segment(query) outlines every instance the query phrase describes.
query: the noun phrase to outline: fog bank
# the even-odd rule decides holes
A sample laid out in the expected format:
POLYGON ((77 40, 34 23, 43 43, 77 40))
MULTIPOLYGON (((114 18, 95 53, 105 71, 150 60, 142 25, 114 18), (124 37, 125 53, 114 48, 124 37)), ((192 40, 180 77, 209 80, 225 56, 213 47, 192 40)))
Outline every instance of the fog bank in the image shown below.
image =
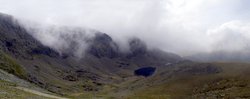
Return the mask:
MULTIPOLYGON (((111 35, 115 41, 119 43, 119 45, 125 48, 126 46, 126 41, 131 37, 137 37, 145 41, 150 47, 157 48, 167 51, 177 53, 183 56, 202 52, 221 51, 245 51, 249 50, 250 31, 250 23, 249 19, 250 13, 248 12, 250 1, 246 0, 52 0, 0 0, 0 12, 12 15, 20 20, 27 27, 37 26, 35 25, 31 25, 28 21, 41 24, 39 26, 45 27, 53 25, 54 26, 80 27, 86 29, 94 29, 111 35)), ((56 34, 52 31, 39 32, 33 31, 40 40, 45 44, 51 46, 59 46, 58 50, 69 44, 65 42, 58 44, 58 34, 56 34)), ((74 33, 67 33, 72 38, 74 33)), ((91 36, 91 31, 85 35, 91 36)), ((67 32, 59 32, 63 34, 67 32)), ((87 48, 82 44, 83 48, 87 48)))

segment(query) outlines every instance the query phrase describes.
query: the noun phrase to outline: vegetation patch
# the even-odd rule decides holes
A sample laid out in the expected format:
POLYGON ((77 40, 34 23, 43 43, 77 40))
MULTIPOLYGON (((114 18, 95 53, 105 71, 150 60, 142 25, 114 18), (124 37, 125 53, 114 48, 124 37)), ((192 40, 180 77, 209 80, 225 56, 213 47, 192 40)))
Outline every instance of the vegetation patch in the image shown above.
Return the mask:
POLYGON ((5 52, 0 51, 0 69, 7 71, 7 72, 15 75, 21 78, 26 79, 27 75, 26 77, 26 73, 22 67, 18 64, 17 63, 16 61, 9 56, 4 53, 5 52))
POLYGON ((0 81, 0 99, 53 99, 51 98, 45 97, 37 95, 32 93, 26 92, 22 90, 15 88, 18 86, 14 83, 9 82, 1 80, 0 81))

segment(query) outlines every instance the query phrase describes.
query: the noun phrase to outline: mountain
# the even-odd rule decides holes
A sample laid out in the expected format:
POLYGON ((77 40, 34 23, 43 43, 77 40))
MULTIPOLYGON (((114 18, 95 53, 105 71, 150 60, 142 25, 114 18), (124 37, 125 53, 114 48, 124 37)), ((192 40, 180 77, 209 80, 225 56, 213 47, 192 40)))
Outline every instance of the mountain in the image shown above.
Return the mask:
POLYGON ((1 14, 0 23, 0 32, 1 36, 0 40, 2 61, 4 65, 2 69, 14 74, 33 83, 34 83, 43 88, 50 90, 50 91, 59 93, 60 89, 65 89, 60 86, 69 86, 71 85, 58 84, 61 82, 76 80, 78 80, 73 76, 78 75, 80 79, 93 81, 91 80, 97 80, 96 78, 97 74, 92 73, 85 70, 78 65, 73 64, 68 62, 69 60, 63 58, 59 53, 52 49, 42 44, 31 36, 13 17, 6 15, 1 14))
MULTIPOLYGON (((243 79, 247 81, 249 79, 239 78, 235 80, 231 77, 234 72, 245 70, 244 74, 250 69, 247 64, 230 64, 231 66, 227 67, 228 63, 207 63, 193 62, 185 59, 175 54, 162 51, 159 49, 148 48, 146 44, 141 40, 135 37, 128 40, 129 50, 128 52, 121 52, 119 46, 108 34, 94 30, 90 30, 94 33, 91 35, 87 35, 88 30, 82 28, 70 27, 49 27, 47 31, 58 34, 56 35, 60 38, 54 46, 42 41, 35 32, 40 30, 36 28, 29 30, 22 25, 12 16, 4 14, 0 14, 0 69, 5 70, 4 74, 13 75, 16 77, 0 75, 0 84, 11 83, 15 83, 0 90, 5 90, 18 87, 23 87, 30 88, 24 84, 34 84, 39 90, 43 88, 45 93, 59 95, 62 97, 80 99, 85 98, 136 98, 156 98, 154 96, 165 98, 174 98, 195 97, 202 98, 206 97, 206 93, 217 96, 218 94, 212 92, 218 87, 225 86, 220 91, 227 94, 226 90, 232 86, 234 87, 241 86, 242 82, 236 82, 243 79), (235 69, 231 72, 230 68, 233 68, 234 65, 243 65, 244 68, 235 69), (222 85, 214 88, 213 82, 218 82, 222 85)), ((27 95, 27 97, 18 97, 21 98, 26 98, 31 95, 23 92, 24 90, 17 89, 13 91, 27 95)), ((238 89, 229 89, 233 91, 242 90, 248 90, 241 87, 238 89)), ((237 95, 245 96, 239 92, 236 92, 237 95)), ((248 86, 247 82, 244 86, 248 86)))
POLYGON ((98 90, 98 88, 92 88, 91 85, 96 84, 101 85, 110 83, 128 76, 133 76, 134 70, 140 67, 151 66, 155 66, 155 67, 169 63, 176 62, 182 60, 179 56, 158 51, 150 50, 147 49, 145 44, 141 40, 137 39, 133 39, 129 42, 131 50, 131 52, 127 53, 123 53, 118 50, 117 44, 113 41, 111 37, 104 33, 98 32, 95 33, 94 37, 87 39, 88 46, 85 55, 80 59, 74 55, 76 51, 79 47, 81 42, 75 41, 79 39, 74 38, 77 37, 86 40, 86 38, 82 38, 85 31, 80 31, 74 32, 78 29, 67 29, 67 32, 72 32, 76 36, 68 36, 62 33, 61 37, 65 42, 69 43, 70 47, 60 50, 56 49, 52 47, 44 45, 38 40, 33 37, 25 28, 20 25, 18 21, 11 16, 3 14, 0 15, 0 33, 1 35, 0 40, 1 58, 3 66, 1 66, 1 69, 8 71, 8 72, 34 83, 41 87, 53 92, 64 94, 66 89, 68 92, 78 90, 98 90), (78 88, 75 87, 79 86, 85 86, 86 82, 88 87, 78 88), (113 77, 117 78, 115 80, 111 79, 113 77), (78 84, 70 84, 73 82, 78 84))

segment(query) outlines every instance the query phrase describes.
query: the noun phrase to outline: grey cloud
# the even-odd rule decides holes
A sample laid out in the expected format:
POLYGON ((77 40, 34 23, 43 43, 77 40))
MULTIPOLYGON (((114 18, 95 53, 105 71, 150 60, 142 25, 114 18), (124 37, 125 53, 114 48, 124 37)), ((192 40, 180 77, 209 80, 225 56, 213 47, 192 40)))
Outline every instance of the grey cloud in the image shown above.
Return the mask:
MULTIPOLYGON (((224 29, 219 29, 222 25, 230 22, 234 20, 248 21, 250 16, 247 12, 249 2, 246 0, 174 0, 21 0, 0 0, 0 12, 10 14, 22 20, 23 24, 27 24, 27 20, 40 24, 43 26, 47 26, 47 25, 79 27, 95 29, 110 35, 121 45, 121 48, 126 50, 127 46, 126 42, 128 38, 135 36, 143 40, 151 47, 156 47, 168 51, 184 55, 188 55, 199 52, 212 51, 219 48, 217 47, 222 44, 222 45, 231 40, 231 33, 224 29), (210 32, 216 30, 223 33, 214 33, 211 37, 210 32), (216 38, 220 36, 222 38, 216 38)), ((58 39, 53 32, 41 32, 40 30, 38 37, 44 43, 50 46, 56 45, 61 46, 55 49, 59 50, 65 46, 63 43, 57 44, 58 39)), ((237 46, 242 44, 241 43, 229 42, 230 43, 223 48, 226 49, 230 46, 237 47, 242 50, 244 46, 237 46)), ((238 38, 245 38, 244 42, 249 40, 244 34, 238 38)), ((232 30, 235 33, 241 33, 241 29, 232 30)), ((245 27, 246 23, 237 27, 245 27)))

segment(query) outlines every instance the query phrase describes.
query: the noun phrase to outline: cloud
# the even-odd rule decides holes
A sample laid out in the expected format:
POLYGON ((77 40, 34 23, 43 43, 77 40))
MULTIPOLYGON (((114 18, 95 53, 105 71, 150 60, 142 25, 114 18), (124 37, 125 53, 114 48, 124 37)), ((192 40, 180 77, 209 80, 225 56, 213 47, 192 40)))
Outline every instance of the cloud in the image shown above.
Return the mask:
MULTIPOLYGON (((222 49, 228 49, 233 50, 233 47, 239 47, 239 49, 244 49, 246 45, 239 43, 244 41, 234 42, 230 42, 234 35, 238 33, 242 34, 239 39, 243 38, 248 40, 249 38, 240 31, 243 29, 232 29, 233 27, 226 25, 234 20, 238 20, 242 22, 250 20, 249 19, 248 7, 249 1, 247 0, 21 0, 0 0, 0 12, 10 14, 21 20, 28 20, 42 24, 46 26, 47 25, 81 27, 95 29, 106 33, 110 35, 125 49, 127 45, 126 42, 129 37, 135 36, 145 41, 150 47, 154 48, 156 47, 166 51, 177 53, 183 55, 189 55, 194 53, 215 50, 221 45, 226 46, 222 49), (232 34, 228 33, 228 29, 234 32, 232 34), (220 42, 228 42, 228 44, 222 43, 220 42)), ((44 39, 42 41, 47 44, 54 45, 53 37, 57 37, 52 33, 43 33, 39 36, 44 39)), ((230 24, 236 24, 239 28, 248 24, 242 23, 243 26, 234 22, 230 24)), ((24 25, 28 21, 23 21, 24 25)))
POLYGON ((97 31, 85 28, 79 27, 60 26, 52 25, 43 25, 31 23, 25 24, 21 23, 26 29, 27 31, 31 33, 31 35, 41 42, 43 44, 52 48, 58 52, 62 55, 65 54, 72 55, 79 58, 83 57, 85 54, 85 52, 88 47, 90 43, 89 41, 93 38, 95 33, 97 33, 97 31))
POLYGON ((244 52, 245 51, 249 51, 250 47, 250 27, 250 22, 241 21, 235 20, 236 21, 232 21, 225 23, 218 27, 214 29, 209 30, 208 33, 211 38, 213 51, 222 51, 235 52, 240 51, 244 52))

